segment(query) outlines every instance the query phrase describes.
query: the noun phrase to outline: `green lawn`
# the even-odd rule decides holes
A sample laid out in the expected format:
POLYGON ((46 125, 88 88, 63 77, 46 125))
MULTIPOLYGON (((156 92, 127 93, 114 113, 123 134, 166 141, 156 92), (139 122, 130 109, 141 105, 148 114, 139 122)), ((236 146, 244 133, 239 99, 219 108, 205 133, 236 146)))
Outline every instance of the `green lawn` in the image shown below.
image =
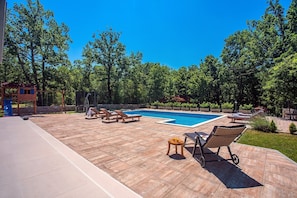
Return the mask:
POLYGON ((279 151, 296 162, 297 162, 297 135, 286 134, 278 133, 266 133, 253 130, 247 130, 239 140, 238 142, 244 144, 252 145, 262 147, 274 149, 279 151))

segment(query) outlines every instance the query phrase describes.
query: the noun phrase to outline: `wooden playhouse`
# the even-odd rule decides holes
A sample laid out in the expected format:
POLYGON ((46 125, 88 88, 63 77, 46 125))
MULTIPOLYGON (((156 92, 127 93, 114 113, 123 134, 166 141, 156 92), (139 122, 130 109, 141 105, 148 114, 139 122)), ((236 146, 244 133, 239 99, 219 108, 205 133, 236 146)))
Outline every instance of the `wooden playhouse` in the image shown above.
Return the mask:
POLYGON ((22 84, 5 82, 3 83, 1 83, 1 101, 2 109, 4 109, 4 101, 8 99, 9 100, 11 100, 13 104, 17 104, 17 114, 20 115, 20 104, 27 102, 32 102, 33 104, 33 113, 36 114, 37 108, 37 97, 36 92, 37 94, 36 86, 35 86, 31 84, 22 84))

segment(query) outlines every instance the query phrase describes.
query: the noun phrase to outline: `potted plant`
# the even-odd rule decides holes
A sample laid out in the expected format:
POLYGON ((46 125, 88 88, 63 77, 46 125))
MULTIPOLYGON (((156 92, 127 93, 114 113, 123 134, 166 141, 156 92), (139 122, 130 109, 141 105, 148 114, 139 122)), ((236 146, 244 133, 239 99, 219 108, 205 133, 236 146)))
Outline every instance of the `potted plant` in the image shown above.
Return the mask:
POLYGON ((253 105, 251 104, 242 104, 244 105, 240 105, 239 110, 241 113, 247 113, 247 114, 251 113, 251 111, 253 107, 253 105))
POLYGON ((160 102, 158 108, 161 109, 166 109, 165 103, 160 102))
POLYGON ((220 112, 220 108, 219 104, 213 103, 211 103, 210 106, 211 111, 214 112, 220 112))
POLYGON ((205 102, 204 102, 199 105, 200 109, 200 111, 210 112, 208 111, 210 111, 210 107, 209 103, 205 102))
POLYGON ((181 103, 179 102, 174 102, 173 105, 173 110, 181 110, 181 103))
POLYGON ((235 106, 231 103, 227 102, 223 103, 222 102, 221 109, 222 107, 222 112, 227 113, 232 113, 233 111, 233 107, 235 106))
POLYGON ((198 107, 197 109, 198 105, 193 103, 191 103, 189 104, 190 108, 190 111, 197 111, 198 109, 198 107))
POLYGON ((152 103, 151 104, 150 108, 154 109, 158 109, 158 107, 160 103, 157 101, 156 101, 152 103))
POLYGON ((181 106, 181 110, 188 111, 189 109, 189 104, 185 102, 180 104, 181 106))
POLYGON ((173 103, 172 102, 169 102, 165 103, 165 105, 166 109, 171 110, 172 110, 173 106, 173 103))

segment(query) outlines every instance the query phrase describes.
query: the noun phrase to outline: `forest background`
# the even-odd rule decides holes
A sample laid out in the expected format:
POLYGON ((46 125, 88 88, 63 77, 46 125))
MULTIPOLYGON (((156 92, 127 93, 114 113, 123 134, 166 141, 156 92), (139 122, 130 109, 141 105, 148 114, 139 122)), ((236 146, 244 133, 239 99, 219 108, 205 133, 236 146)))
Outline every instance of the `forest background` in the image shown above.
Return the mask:
MULTIPOLYGON (((198 104, 205 103, 214 103, 220 105, 224 103, 251 104, 255 106, 265 106, 271 113, 279 115, 283 107, 296 107, 297 103, 297 0, 292 0, 289 8, 286 13, 278 0, 267 0, 267 7, 260 20, 251 20, 247 22, 247 29, 235 32, 225 39, 225 45, 219 58, 209 54, 199 65, 184 66, 177 69, 172 69, 166 65, 150 62, 143 63, 141 52, 126 53, 126 45, 120 42, 121 33, 113 31, 111 28, 93 35, 93 39, 83 48, 82 60, 76 60, 72 63, 68 60, 67 52, 71 39, 69 35, 69 29, 65 23, 58 24, 54 18, 54 13, 44 9, 39 0, 27 0, 27 5, 15 4, 12 9, 7 11, 3 61, 0 65, 0 82, 11 82, 36 85, 38 91, 38 104, 43 106, 45 99, 44 92, 57 92, 65 90, 66 96, 66 104, 75 104, 75 91, 96 92, 98 95, 98 103, 115 104, 148 104, 156 101, 165 102, 173 102, 181 98, 186 102, 198 104)), ((60 103, 58 96, 51 102, 60 103)))

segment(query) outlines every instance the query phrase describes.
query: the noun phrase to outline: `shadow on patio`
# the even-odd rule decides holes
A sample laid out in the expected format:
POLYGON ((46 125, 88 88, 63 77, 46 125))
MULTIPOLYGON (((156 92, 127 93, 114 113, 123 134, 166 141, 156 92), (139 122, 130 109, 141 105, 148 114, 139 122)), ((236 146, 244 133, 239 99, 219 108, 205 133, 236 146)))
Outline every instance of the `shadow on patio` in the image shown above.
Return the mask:
MULTIPOLYGON (((217 177, 227 188, 236 189, 243 188, 247 188, 263 186, 263 185, 245 173, 237 166, 225 159, 208 149, 204 149, 207 150, 206 155, 206 163, 204 168, 217 177)), ((200 161, 196 158, 200 158, 200 154, 196 154, 194 158, 200 165, 200 161)), ((186 150, 192 153, 193 149, 193 147, 186 147, 186 150)))

